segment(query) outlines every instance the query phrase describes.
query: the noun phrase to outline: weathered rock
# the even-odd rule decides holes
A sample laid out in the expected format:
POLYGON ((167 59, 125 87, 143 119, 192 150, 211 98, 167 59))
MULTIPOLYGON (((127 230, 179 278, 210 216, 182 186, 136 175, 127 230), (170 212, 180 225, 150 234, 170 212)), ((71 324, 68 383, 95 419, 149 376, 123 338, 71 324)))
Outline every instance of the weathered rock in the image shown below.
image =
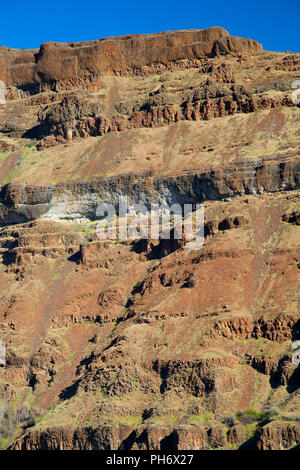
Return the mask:
POLYGON ((44 44, 39 51, 0 50, 0 75, 7 85, 6 103, 0 106, 0 131, 7 135, 0 144, 4 154, 0 160, 1 180, 11 182, 0 189, 0 336, 5 345, 5 365, 0 365, 0 398, 9 411, 0 425, 0 443, 12 449, 163 450, 255 448, 288 448, 299 444, 298 424, 300 369, 293 349, 300 337, 299 308, 299 200, 300 186, 298 133, 299 109, 292 101, 290 85, 300 66, 298 54, 263 52, 257 42, 231 36, 220 28, 121 37, 76 44, 44 44), (119 195, 127 196, 128 205, 141 201, 149 212, 152 204, 190 204, 193 210, 205 203, 204 247, 188 250, 186 236, 175 238, 175 220, 169 237, 149 238, 131 240, 118 229, 105 240, 99 239, 99 204, 110 202, 116 207, 118 220, 119 195), (14 418, 16 397, 23 414, 14 418), (28 398, 32 409, 31 422, 28 413, 28 398))
POLYGON ((287 315, 282 315, 272 320, 264 320, 263 318, 253 321, 252 318, 238 318, 234 320, 216 322, 214 334, 220 334, 225 337, 231 339, 240 338, 238 339, 261 338, 266 338, 272 341, 282 342, 292 338, 293 332, 293 327, 297 324, 297 320, 291 316, 287 315))
MULTIPOLYGON (((170 206, 174 203, 200 203, 206 200, 217 200, 240 195, 300 189, 300 164, 297 158, 270 156, 261 162, 256 160, 245 163, 228 165, 225 172, 222 168, 202 173, 167 177, 151 178, 149 174, 139 175, 127 175, 118 177, 102 178, 96 178, 88 182, 74 183, 64 183, 48 186, 41 186, 10 184, 1 188, 0 195, 0 223, 4 225, 12 223, 21 223, 39 218, 54 220, 71 220, 82 222, 97 219, 96 211, 99 204, 109 202, 114 203, 118 210, 120 192, 128 197, 129 203, 143 202, 150 211, 151 203, 166 204, 170 206)), ((246 217, 234 217, 228 221, 221 222, 221 226, 239 227, 247 223, 246 217)))
POLYGON ((300 424, 296 422, 289 423, 287 422, 274 421, 262 427, 258 432, 256 445, 259 450, 280 450, 287 449, 291 447, 295 446, 300 443, 300 424))
POLYGON ((249 39, 230 37, 228 32, 222 28, 215 27, 204 30, 197 30, 175 31, 145 35, 138 35, 107 38, 89 42, 61 44, 49 42, 42 44, 39 50, 27 50, 23 51, 13 50, 3 46, 0 50, 0 79, 4 81, 7 86, 13 86, 33 93, 41 89, 49 88, 56 89, 62 85, 66 86, 71 82, 78 85, 84 80, 91 82, 102 74, 125 74, 142 73, 152 69, 171 67, 181 60, 189 60, 194 61, 206 57, 230 53, 251 53, 260 51, 262 47, 258 42, 249 39))
POLYGON ((0 141, 0 153, 5 153, 14 151, 15 149, 14 145, 11 144, 4 141, 0 141))

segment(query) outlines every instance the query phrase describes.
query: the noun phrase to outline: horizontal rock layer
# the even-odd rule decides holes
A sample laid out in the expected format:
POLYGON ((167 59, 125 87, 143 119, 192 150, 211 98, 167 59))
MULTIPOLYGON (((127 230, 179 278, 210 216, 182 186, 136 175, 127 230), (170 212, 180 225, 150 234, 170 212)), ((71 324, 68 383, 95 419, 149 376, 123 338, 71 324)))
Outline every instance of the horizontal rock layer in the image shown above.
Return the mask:
POLYGON ((254 40, 230 36, 224 28, 214 27, 203 30, 170 31, 157 34, 139 35, 132 35, 108 38, 87 42, 62 44, 49 42, 42 44, 39 50, 14 50, 4 47, 0 48, 0 79, 5 82, 6 86, 15 86, 33 93, 48 87, 55 89, 59 82, 88 79, 92 81, 98 76, 111 73, 128 74, 143 72, 143 68, 151 67, 157 69, 161 66, 167 66, 182 60, 195 60, 205 57, 215 56, 219 54, 256 52, 262 49, 261 45, 254 40))
POLYGON ((113 203, 118 213, 119 196, 128 196, 128 204, 143 203, 150 210, 152 204, 186 204, 201 203, 207 200, 218 200, 242 195, 300 189, 300 160, 290 154, 283 157, 274 155, 267 158, 260 157, 248 160, 239 164, 229 165, 224 169, 215 169, 201 173, 166 177, 152 178, 150 174, 138 175, 128 175, 117 177, 91 179, 87 182, 73 182, 47 186, 11 184, 2 187, 0 194, 0 224, 5 225, 15 223, 21 223, 39 218, 61 221, 83 222, 97 219, 97 206, 102 203, 113 203))
MULTIPOLYGON (((218 448, 222 447, 228 442, 232 444, 239 444, 243 438, 239 426, 233 427, 226 433, 220 425, 206 430, 204 426, 190 426, 186 425, 172 430, 170 426, 141 426, 135 431, 126 424, 118 428, 111 426, 104 426, 98 429, 91 429, 87 428, 75 430, 59 427, 42 432, 33 432, 28 434, 13 445, 9 450, 134 450, 201 450, 218 448)), ((260 450, 281 450, 299 445, 300 437, 300 424, 276 421, 262 427, 254 438, 256 447, 260 450)))

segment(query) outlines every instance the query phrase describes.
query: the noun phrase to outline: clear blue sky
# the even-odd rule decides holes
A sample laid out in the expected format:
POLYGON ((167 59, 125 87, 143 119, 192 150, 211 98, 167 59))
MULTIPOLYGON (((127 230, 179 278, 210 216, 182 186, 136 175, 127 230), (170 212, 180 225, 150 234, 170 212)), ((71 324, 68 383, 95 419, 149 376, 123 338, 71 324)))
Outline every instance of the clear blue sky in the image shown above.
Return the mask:
POLYGON ((201 29, 211 26, 223 26, 233 35, 253 38, 262 43, 265 50, 282 51, 290 50, 300 53, 300 30, 299 26, 300 0, 222 0, 211 1, 193 0, 139 0, 107 1, 83 0, 63 0, 59 1, 51 0, 22 0, 8 1, 0 0, 0 46, 4 45, 13 48, 38 48, 40 44, 47 41, 66 42, 90 40, 106 37, 134 33, 152 33, 167 30, 197 28, 201 29))

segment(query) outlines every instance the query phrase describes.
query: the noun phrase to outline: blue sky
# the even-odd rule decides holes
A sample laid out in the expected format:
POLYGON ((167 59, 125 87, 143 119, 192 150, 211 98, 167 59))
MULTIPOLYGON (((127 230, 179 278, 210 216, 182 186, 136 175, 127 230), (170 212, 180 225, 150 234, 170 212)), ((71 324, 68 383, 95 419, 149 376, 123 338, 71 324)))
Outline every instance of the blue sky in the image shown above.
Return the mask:
POLYGON ((0 46, 4 45, 13 48, 37 48, 45 41, 71 42, 98 39, 103 37, 121 35, 133 33, 152 33, 167 30, 197 28, 201 29, 211 26, 221 26, 227 29, 232 35, 248 37, 255 39, 262 43, 265 50, 284 51, 288 50, 300 52, 300 30, 299 26, 300 0, 252 0, 225 0, 221 1, 181 0, 118 1, 118 0, 104 2, 91 0, 34 1, 18 0, 12 2, 0 0, 0 46))

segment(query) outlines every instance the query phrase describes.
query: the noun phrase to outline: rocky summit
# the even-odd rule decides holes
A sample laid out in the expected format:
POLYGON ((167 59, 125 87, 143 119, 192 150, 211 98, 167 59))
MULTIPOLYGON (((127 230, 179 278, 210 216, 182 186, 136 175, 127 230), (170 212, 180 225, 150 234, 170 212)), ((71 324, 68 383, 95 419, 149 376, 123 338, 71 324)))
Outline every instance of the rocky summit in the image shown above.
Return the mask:
MULTIPOLYGON (((45 43, 37 50, 0 49, 0 78, 3 96, 0 106, 0 446, 7 450, 71 449, 142 450, 237 449, 272 450, 300 448, 300 111, 293 82, 300 79, 300 54, 265 51, 256 40, 231 36, 224 28, 212 28, 106 38, 84 43, 45 43), (187 237, 177 238, 174 219, 169 238, 114 233, 103 240, 99 235, 101 203, 117 205, 121 195, 130 204, 143 204, 150 214, 151 205, 190 205, 194 219, 204 209, 203 244, 189 250, 187 237)), ((111 218, 121 221, 120 211, 111 218)), ((137 221, 138 211, 130 219, 137 221)))

